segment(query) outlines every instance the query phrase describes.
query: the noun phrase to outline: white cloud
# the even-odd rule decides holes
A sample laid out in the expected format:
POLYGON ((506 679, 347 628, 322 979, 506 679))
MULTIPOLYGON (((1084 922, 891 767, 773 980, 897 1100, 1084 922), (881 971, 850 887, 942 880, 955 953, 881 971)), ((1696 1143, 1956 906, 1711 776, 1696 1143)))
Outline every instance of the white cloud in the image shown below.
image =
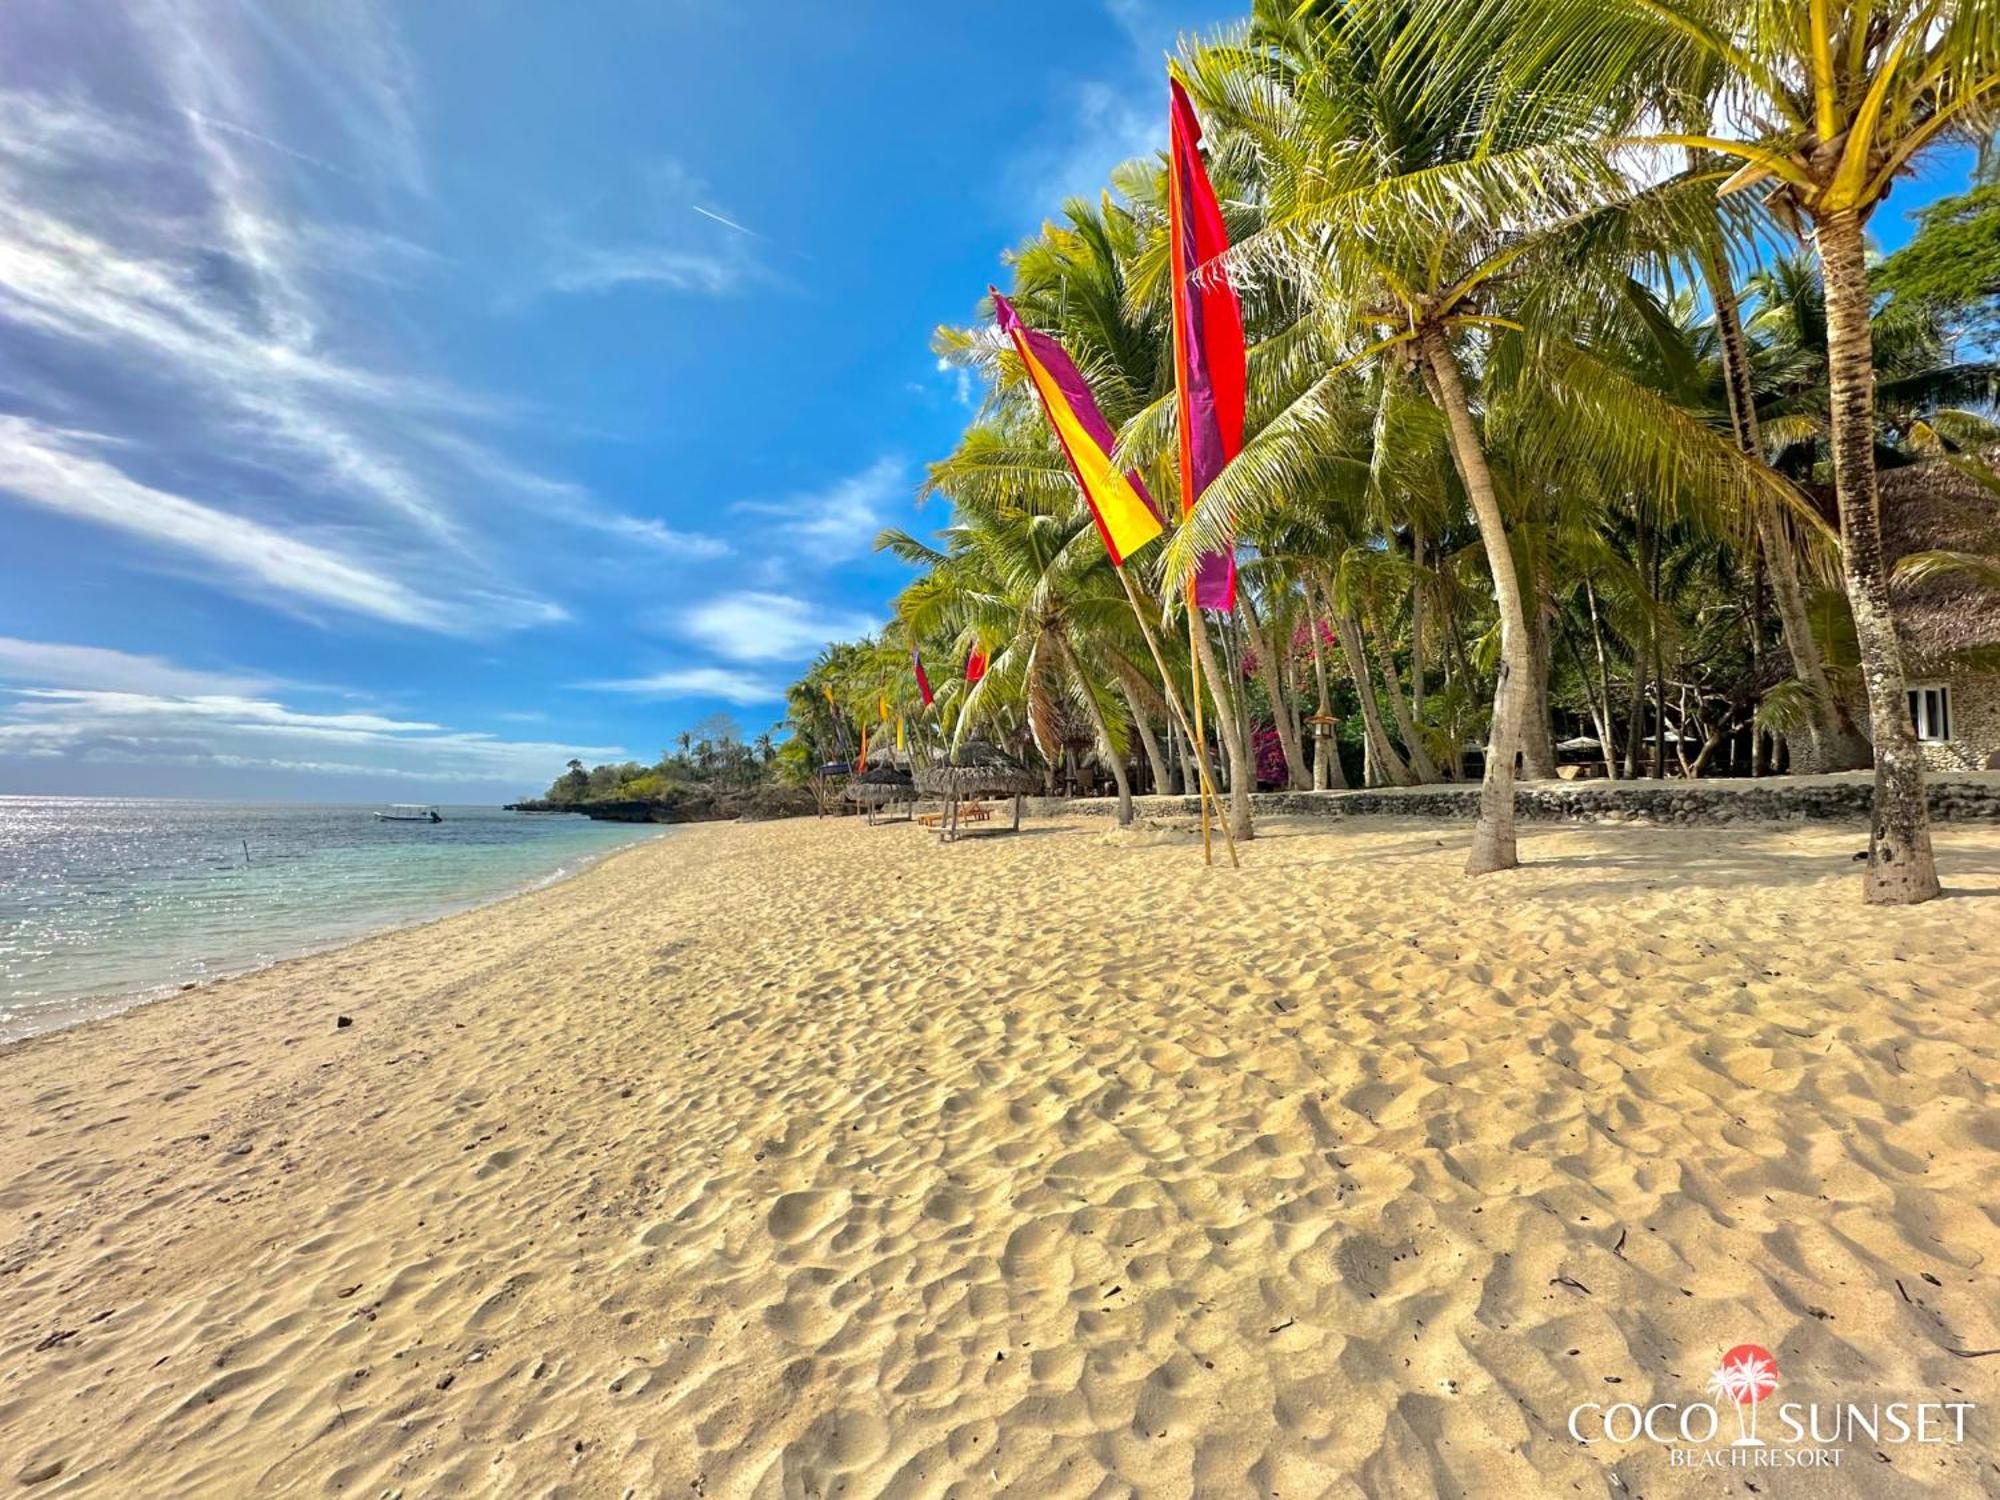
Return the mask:
POLYGON ((664 670, 644 677, 584 683, 583 687, 659 699, 698 697, 719 698, 740 706, 779 702, 785 697, 784 684, 752 673, 726 668, 704 666, 664 670))
POLYGON ((841 479, 820 490, 804 492, 776 501, 744 501, 734 508, 745 513, 782 518, 776 538, 815 561, 837 561, 867 552, 885 521, 888 506, 908 495, 910 487, 902 459, 884 455, 859 473, 841 479))
POLYGON ((79 450, 91 435, 55 430, 25 418, 0 415, 0 491, 69 516, 120 531, 200 560, 217 580, 257 593, 313 602, 398 623, 441 629, 450 622, 437 603, 381 572, 330 549, 137 481, 107 462, 79 450))
POLYGON ((369 320, 330 296, 357 283, 410 283, 435 273, 442 258, 393 231, 318 214, 321 193, 296 190, 301 173, 353 176, 358 186, 424 187, 410 72, 380 9, 367 4, 261 13, 178 0, 158 4, 90 22, 95 45, 129 65, 134 81, 115 106, 91 102, 88 91, 0 88, 0 336, 7 337, 11 403, 52 425, 117 435, 182 477, 224 470, 248 531, 328 538, 318 548, 405 590, 361 605, 355 583, 306 568, 304 593, 410 624, 435 592, 459 602, 435 611, 467 626, 531 624, 564 616, 509 580, 514 562, 542 567, 542 555, 519 559, 489 527, 494 489, 567 526, 693 557, 718 555, 723 544, 619 511, 579 484, 537 473, 458 429, 503 411, 434 377, 356 357, 369 320), (316 124, 338 127, 318 156, 285 143, 284 108, 301 94, 316 124), (420 557, 427 577, 412 589, 399 578, 420 557), (244 484, 244 468, 268 475, 268 484, 244 484), (366 179, 338 164, 350 155, 366 179))
POLYGON ((128 653, 101 647, 0 637, 0 681, 109 691, 200 696, 253 694, 274 686, 274 679, 249 673, 208 671, 181 667, 161 657, 128 653))
MULTIPOLYGON (((1126 162, 1165 150, 1168 136, 1168 90, 1164 62, 1177 40, 1177 29, 1164 7, 1149 0, 1104 0, 1103 9, 1125 44, 1125 50, 1107 49, 1102 56, 1106 66, 1097 76, 1067 83, 1058 96, 1067 108, 1064 117, 1014 158, 1001 177, 1015 211, 1025 203, 1037 217, 1054 215, 1064 200, 1075 195, 1093 199, 1108 186, 1113 170, 1126 162)), ((1214 19, 1223 23, 1241 6, 1217 5, 1214 19)))
POLYGON ((427 721, 397 719, 370 713, 312 713, 273 700, 237 694, 171 694, 62 688, 16 691, 12 706, 0 710, 0 756, 137 764, 204 765, 250 769, 369 775, 438 782, 545 782, 571 756, 600 761, 625 758, 623 747, 505 740, 483 733, 459 731, 427 721))
POLYGON ((560 519, 578 527, 640 543, 686 560, 710 559, 728 554, 729 543, 711 535, 674 528, 654 518, 631 515, 606 506, 588 487, 567 480, 551 478, 513 463, 497 452, 447 434, 437 434, 432 442, 467 470, 514 494, 539 514, 560 519))
POLYGON ((653 246, 575 250, 553 273, 549 283, 558 292, 577 293, 607 292, 631 285, 649 285, 669 290, 718 295, 736 290, 751 273, 750 263, 741 259, 653 246))
POLYGON ((795 660, 812 654, 831 641, 849 639, 874 631, 879 622, 861 613, 821 610, 799 598, 777 593, 745 591, 714 598, 687 611, 678 621, 681 631, 732 661, 766 661, 795 660))
POLYGON ((1092 200, 1108 186, 1114 169, 1128 160, 1149 155, 1167 145, 1165 82, 1160 82, 1158 101, 1149 101, 1136 89, 1094 79, 1075 84, 1068 94, 1069 115, 1055 136, 1025 150, 1003 176, 1017 202, 1032 204, 1037 217, 1053 217, 1067 198, 1080 196, 1092 200))
POLYGON ((678 160, 657 157, 634 168, 637 187, 606 199, 612 211, 593 213, 591 226, 564 223, 555 230, 556 247, 546 277, 546 289, 565 294, 602 294, 635 287, 710 297, 729 295, 770 276, 751 246, 764 237, 723 212, 702 205, 710 190, 700 176, 678 160), (691 214, 729 231, 725 236, 691 221, 691 214), (615 227, 605 221, 615 214, 615 227))

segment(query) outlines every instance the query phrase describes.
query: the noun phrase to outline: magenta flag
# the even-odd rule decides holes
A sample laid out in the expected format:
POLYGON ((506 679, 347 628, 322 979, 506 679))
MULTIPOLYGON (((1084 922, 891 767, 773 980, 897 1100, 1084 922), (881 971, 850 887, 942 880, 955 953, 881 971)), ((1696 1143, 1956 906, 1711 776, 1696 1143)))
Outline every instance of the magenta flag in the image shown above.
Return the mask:
MULTIPOLYGON (((1181 82, 1172 78, 1170 218, 1176 385, 1181 443, 1183 516, 1190 515, 1206 488, 1242 447, 1247 370, 1239 300, 1224 270, 1213 262, 1230 247, 1226 227, 1198 147, 1203 132, 1181 82)), ((1227 612, 1234 608, 1235 564, 1233 545, 1201 556, 1193 579, 1197 606, 1227 612)))

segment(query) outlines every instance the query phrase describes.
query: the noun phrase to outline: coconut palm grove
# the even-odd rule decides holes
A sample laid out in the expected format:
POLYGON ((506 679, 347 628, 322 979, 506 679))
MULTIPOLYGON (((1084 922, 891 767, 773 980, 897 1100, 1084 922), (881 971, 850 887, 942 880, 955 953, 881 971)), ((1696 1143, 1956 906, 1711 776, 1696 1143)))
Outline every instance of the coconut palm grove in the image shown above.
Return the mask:
MULTIPOLYGON (((939 328, 935 352, 977 382, 977 409, 957 446, 928 465, 936 532, 885 531, 876 543, 917 569, 880 634, 828 647, 795 687, 777 769, 804 781, 896 745, 921 763, 979 737, 1040 767, 1050 790, 1114 790, 1126 821, 1136 793, 1212 790, 1237 842, 1254 836, 1250 791, 1480 782, 1474 874, 1513 866, 1515 779, 1753 776, 1875 768, 1875 811, 1864 880, 1868 902, 1918 903, 1938 893, 1925 814, 1925 746, 1945 708, 1916 689, 1898 619, 1929 591, 1963 601, 1996 582, 1991 546, 1893 509, 1901 469, 1992 511, 1995 368, 1986 355, 2000 278, 2000 202, 1989 144, 2000 87, 2000 8, 1986 3, 1710 3, 1706 0, 1261 0, 1234 30, 1184 43, 1168 65, 1179 102, 1174 153, 1124 163, 1095 197, 1056 204, 971 326, 939 328), (1977 151, 1974 191, 1928 210, 1914 243, 1886 260, 1870 252, 1869 219, 1939 151, 1977 151), (993 315, 999 305, 1073 370, 1067 396, 993 315), (1147 538, 1121 560, 1105 506, 1136 503, 1147 538), (1240 433, 1215 428, 1217 394, 1240 402, 1240 433), (1216 558, 1235 563, 1220 595, 1195 575, 1216 558), (1101 443, 1076 427, 1073 406, 1101 414, 1101 443)), ((1973 630, 1924 669, 1960 675, 1960 717, 1972 711, 1995 644, 1973 630)))

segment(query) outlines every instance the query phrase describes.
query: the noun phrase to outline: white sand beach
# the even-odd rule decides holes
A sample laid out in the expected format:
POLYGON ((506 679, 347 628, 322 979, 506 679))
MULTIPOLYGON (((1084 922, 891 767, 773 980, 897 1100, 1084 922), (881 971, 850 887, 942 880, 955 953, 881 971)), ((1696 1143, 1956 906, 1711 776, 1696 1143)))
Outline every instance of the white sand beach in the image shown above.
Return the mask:
POLYGON ((1947 1495, 2000 1494, 2000 1354, 2000 1292, 2000 828, 1937 830, 1946 899, 1906 910, 1858 905, 1854 829, 1528 828, 1519 872, 1467 882, 1464 827, 1270 822, 1237 871, 1205 869, 1184 838, 1075 822, 963 845, 851 821, 684 828, 557 886, 0 1050, 0 1491, 30 1495, 1100 1496, 1947 1495), (1691 1471, 1656 1443, 1578 1445, 1565 1428, 1577 1403, 1694 1401, 1723 1350, 1750 1341, 1774 1352, 1788 1398, 1975 1402, 1965 1443, 1853 1443, 1819 1473, 1691 1471))

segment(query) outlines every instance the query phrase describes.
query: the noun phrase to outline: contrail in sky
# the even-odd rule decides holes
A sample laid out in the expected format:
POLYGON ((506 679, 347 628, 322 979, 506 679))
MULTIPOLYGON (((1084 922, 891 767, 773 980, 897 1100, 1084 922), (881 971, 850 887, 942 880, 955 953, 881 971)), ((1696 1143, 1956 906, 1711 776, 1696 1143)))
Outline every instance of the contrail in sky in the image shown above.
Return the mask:
POLYGON ((735 231, 754 238, 764 238, 758 232, 719 213, 696 204, 689 205, 694 212, 735 231))

